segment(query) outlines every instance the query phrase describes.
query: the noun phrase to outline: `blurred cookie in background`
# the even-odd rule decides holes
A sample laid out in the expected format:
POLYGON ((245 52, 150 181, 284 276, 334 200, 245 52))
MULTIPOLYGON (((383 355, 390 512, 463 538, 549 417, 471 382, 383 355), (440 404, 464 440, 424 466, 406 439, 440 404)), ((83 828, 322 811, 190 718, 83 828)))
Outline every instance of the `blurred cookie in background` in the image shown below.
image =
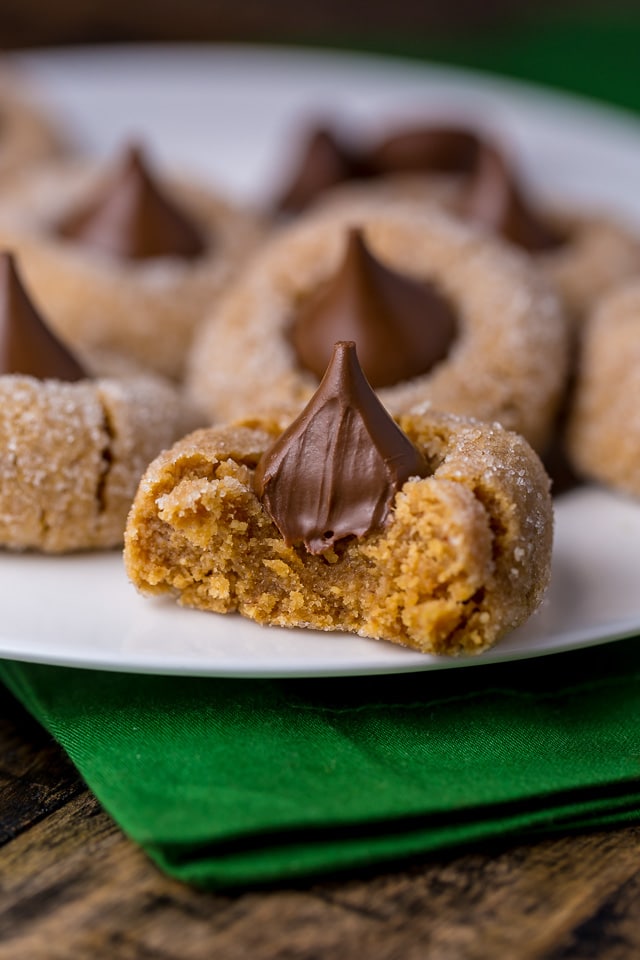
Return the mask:
POLYGON ((43 162, 61 156, 70 150, 70 140, 61 120, 42 101, 25 76, 19 71, 3 65, 0 69, 0 191, 13 181, 13 177, 43 162))
POLYGON ((277 233, 252 260, 195 337, 186 384, 191 400, 213 420, 231 420, 278 408, 291 413, 302 408, 316 388, 337 340, 354 340, 365 374, 384 404, 395 416, 418 404, 500 423, 523 434, 537 450, 545 446, 564 388, 568 366, 569 338, 567 322, 556 296, 529 258, 499 240, 436 209, 417 214, 399 206, 376 203, 367 208, 305 214, 277 233))
POLYGON ((394 130, 370 143, 348 137, 341 129, 328 126, 312 128, 299 149, 298 164, 275 204, 277 210, 291 216, 311 207, 352 208, 378 200, 384 204, 393 201, 414 210, 439 206, 498 235, 532 256, 556 289, 570 318, 577 327, 601 296, 640 270, 640 235, 615 218, 599 211, 554 205, 540 199, 526 183, 510 150, 492 133, 459 124, 434 120, 394 130))
POLYGON ((52 332, 24 285, 14 258, 6 252, 0 256, 0 476, 0 546, 16 550, 34 549, 50 553, 118 546, 122 541, 126 517, 140 477, 151 458, 197 424, 176 387, 157 375, 96 376, 65 343, 52 332))
POLYGON ((603 300, 585 328, 577 371, 575 389, 567 427, 567 449, 574 468, 582 476, 636 496, 640 498, 640 280, 635 280, 603 300))
POLYGON ((179 380, 191 341, 204 313, 212 309, 226 284, 261 240, 264 231, 259 216, 234 204, 209 187, 196 184, 189 176, 175 177, 155 170, 142 147, 129 144, 112 163, 77 161, 52 164, 20 179, 0 206, 0 244, 18 253, 24 276, 46 306, 52 327, 80 350, 120 352, 149 369, 179 380))

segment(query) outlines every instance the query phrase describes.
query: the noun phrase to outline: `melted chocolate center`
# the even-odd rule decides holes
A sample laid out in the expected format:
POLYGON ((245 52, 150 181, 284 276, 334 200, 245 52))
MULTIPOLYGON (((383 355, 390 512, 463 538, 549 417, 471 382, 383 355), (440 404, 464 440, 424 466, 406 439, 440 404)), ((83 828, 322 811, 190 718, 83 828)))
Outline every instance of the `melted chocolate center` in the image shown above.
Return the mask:
POLYGON ((311 554, 323 554, 336 542, 350 536, 362 537, 384 525, 397 492, 409 477, 427 475, 428 469, 423 457, 391 418, 369 385, 359 365, 354 342, 336 343, 330 364, 318 389, 305 409, 260 460, 254 478, 254 489, 288 546, 302 542, 311 554))
POLYGON ((16 268, 13 255, 0 252, 0 374, 19 374, 32 376, 41 379, 55 379, 67 381, 75 381, 86 377, 86 373, 73 356, 47 326, 35 308, 26 292, 16 268))
POLYGON ((420 282, 385 266, 369 250, 361 230, 352 227, 348 235, 345 255, 339 268, 328 284, 304 305, 294 320, 290 336, 300 364, 321 379, 331 357, 335 341, 346 339, 356 341, 363 372, 374 388, 389 386, 425 373, 446 356, 456 335, 457 319, 447 301, 428 282, 420 282))
POLYGON ((140 260, 161 257, 197 258, 206 250, 206 243, 198 228, 190 219, 161 189, 149 169, 140 149, 131 146, 126 151, 119 165, 101 192, 82 207, 74 211, 57 225, 57 233, 61 236, 107 252, 121 259, 140 260))
POLYGON ((462 193, 457 211, 464 217, 479 223, 500 234, 513 243, 531 252, 542 252, 556 248, 564 243, 566 238, 559 230, 539 216, 528 201, 503 156, 493 147, 484 144, 479 152, 475 166, 462 193))

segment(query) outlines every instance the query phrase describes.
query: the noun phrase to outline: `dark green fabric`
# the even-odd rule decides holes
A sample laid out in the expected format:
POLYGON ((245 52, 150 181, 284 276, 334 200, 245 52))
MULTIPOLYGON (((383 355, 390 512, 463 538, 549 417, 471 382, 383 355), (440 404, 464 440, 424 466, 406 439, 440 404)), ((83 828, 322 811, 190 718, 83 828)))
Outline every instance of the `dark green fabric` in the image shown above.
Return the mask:
MULTIPOLYGON (((61 743, 107 810, 164 870, 184 880, 216 888, 270 882, 398 860, 447 847, 465 848, 476 842, 640 820, 640 639, 594 649, 506 666, 485 666, 400 677, 281 682, 185 679, 119 675, 12 663, 0 664, 0 678, 61 743)), ((632 19, 547 22, 504 34, 461 37, 449 45, 417 37, 401 44, 385 37, 386 51, 494 70, 596 96, 640 111, 640 17, 632 19)))
POLYGON ((503 75, 569 91, 605 101, 635 111, 640 111, 640 12, 616 10, 616 3, 610 5, 610 12, 586 11, 571 15, 564 14, 526 15, 500 27, 481 28, 477 25, 455 35, 417 33, 379 38, 369 37, 364 43, 361 37, 344 37, 342 45, 366 51, 387 53, 420 60, 450 64, 503 75))
POLYGON ((308 876, 496 838, 632 820, 640 817, 640 640, 512 664, 380 678, 267 681, 216 680, 132 676, 12 663, 0 664, 0 677, 63 746, 112 817, 168 872, 189 882, 221 887, 308 876))

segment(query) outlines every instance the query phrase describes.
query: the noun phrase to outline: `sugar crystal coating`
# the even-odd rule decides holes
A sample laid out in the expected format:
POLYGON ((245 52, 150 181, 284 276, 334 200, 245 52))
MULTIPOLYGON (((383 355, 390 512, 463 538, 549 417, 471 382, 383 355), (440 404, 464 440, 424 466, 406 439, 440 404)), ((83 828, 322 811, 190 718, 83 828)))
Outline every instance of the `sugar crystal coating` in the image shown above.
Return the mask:
POLYGON ((193 345, 188 378, 189 395, 211 418, 225 421, 278 407, 292 412, 301 410, 317 386, 315 378, 298 364, 287 333, 297 308, 334 273, 342 255, 345 232, 354 222, 360 225, 370 249, 382 262, 416 279, 433 281, 454 309, 459 320, 457 336, 445 358, 427 373, 378 390, 381 400, 392 413, 400 413, 424 402, 433 407, 501 423, 522 433, 537 449, 543 446, 548 436, 564 387, 568 364, 568 325, 556 298, 527 257, 436 211, 421 216, 392 206, 378 207, 362 204, 337 212, 312 215, 279 232, 254 259, 227 294, 220 308, 212 312, 193 345))
POLYGON ((524 621, 540 603, 549 580, 553 522, 548 479, 537 457, 522 438, 501 428, 452 416, 409 413, 398 424, 428 462, 430 476, 408 480, 397 494, 389 525, 364 537, 345 540, 320 557, 285 542, 253 490, 253 477, 258 460, 282 430, 282 420, 267 420, 197 431, 152 462, 139 487, 128 522, 125 543, 125 561, 130 579, 144 594, 171 594, 182 604, 220 613, 236 611, 261 623, 348 631, 411 646, 424 652, 444 654, 476 653, 496 642, 506 632, 524 621))

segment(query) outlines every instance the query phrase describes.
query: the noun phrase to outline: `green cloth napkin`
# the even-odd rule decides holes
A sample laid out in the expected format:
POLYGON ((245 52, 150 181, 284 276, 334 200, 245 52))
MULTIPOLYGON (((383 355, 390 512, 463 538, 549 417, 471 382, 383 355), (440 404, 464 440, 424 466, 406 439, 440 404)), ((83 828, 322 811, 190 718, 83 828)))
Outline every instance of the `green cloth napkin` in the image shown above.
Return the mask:
MULTIPOLYGON (((122 675, 0 662, 0 678, 60 742, 105 808, 165 871, 188 882, 219 888, 286 880, 404 859, 447 847, 466 848, 473 843, 516 835, 527 836, 640 820, 640 639, 513 664, 382 678, 275 681, 206 680, 122 675)), ((640 19, 592 19, 549 22, 500 36, 480 36, 445 46, 416 38, 400 47, 386 37, 386 50, 495 70, 603 97, 640 110, 640 19)))
MULTIPOLYGON (((344 38, 344 45, 374 52, 390 53, 419 60, 436 61, 504 75, 581 94, 636 111, 640 111, 640 13, 631 9, 616 9, 615 0, 606 11, 604 1, 599 9, 544 11, 517 11, 499 27, 483 28, 478 24, 468 31, 451 35, 414 32, 412 36, 386 36, 377 40, 370 36, 364 44, 361 38, 344 38)), ((490 13, 485 19, 491 23, 490 13)))
POLYGON ((217 888, 296 878, 404 858, 447 847, 464 847, 481 840, 623 822, 640 818, 640 640, 634 640, 535 660, 399 676, 282 681, 253 681, 133 676, 13 663, 0 664, 0 678, 59 741, 106 809, 164 870, 185 881, 217 888))

